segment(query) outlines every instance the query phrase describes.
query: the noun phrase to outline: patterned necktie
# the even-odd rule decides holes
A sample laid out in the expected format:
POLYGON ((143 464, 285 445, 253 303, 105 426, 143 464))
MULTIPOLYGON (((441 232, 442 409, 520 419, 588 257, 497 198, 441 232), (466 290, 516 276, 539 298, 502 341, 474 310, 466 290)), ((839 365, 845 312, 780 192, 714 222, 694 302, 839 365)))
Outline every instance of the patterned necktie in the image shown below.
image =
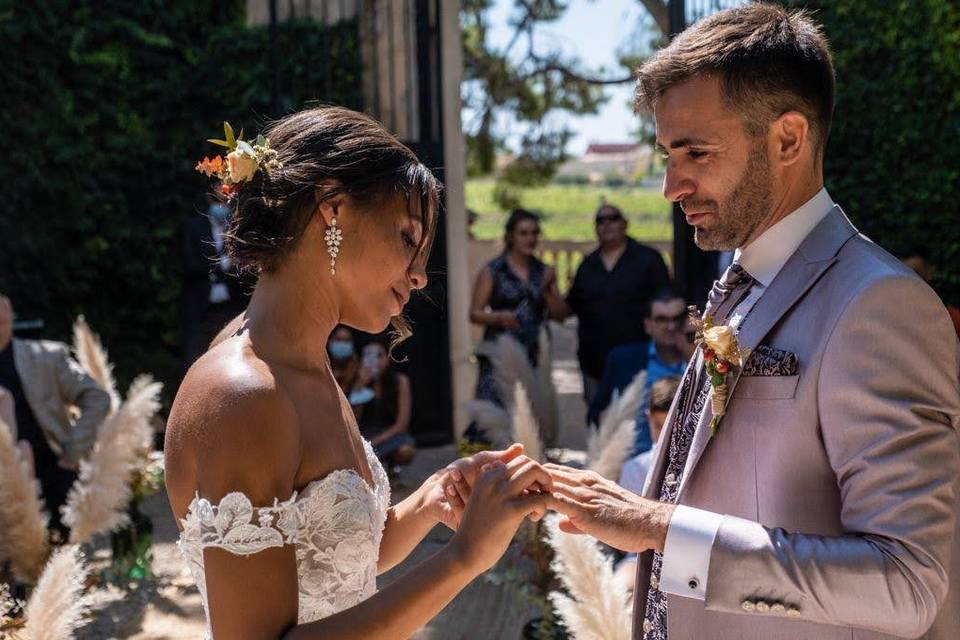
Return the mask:
MULTIPOLYGON (((670 436, 667 465, 659 496, 661 502, 676 503, 681 477, 687 461, 692 441, 710 391, 709 377, 690 367, 686 372, 681 383, 678 408, 673 418, 673 426, 670 436)), ((731 313, 744 299, 755 281, 740 265, 733 263, 726 271, 721 279, 715 282, 709 294, 705 314, 713 316, 714 324, 724 324, 731 313)), ((667 596, 659 588, 662 565, 662 553, 656 552, 653 558, 645 615, 642 624, 644 640, 667 640, 667 596)))

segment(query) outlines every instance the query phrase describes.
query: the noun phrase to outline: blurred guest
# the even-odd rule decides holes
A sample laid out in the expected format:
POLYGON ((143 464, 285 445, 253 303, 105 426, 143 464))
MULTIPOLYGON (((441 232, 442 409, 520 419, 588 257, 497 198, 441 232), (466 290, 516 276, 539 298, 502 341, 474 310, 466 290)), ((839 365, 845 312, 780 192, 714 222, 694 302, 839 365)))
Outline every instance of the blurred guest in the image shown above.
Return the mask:
MULTIPOLYGON (((902 262, 916 272, 925 281, 929 284, 932 283, 936 271, 936 267, 929 260, 927 252, 917 247, 911 247, 901 251, 900 256, 902 262)), ((958 338, 960 338, 960 308, 944 300, 944 303, 954 325, 958 338)))
POLYGON ((230 212, 229 207, 210 196, 208 200, 207 213, 201 216, 193 216, 184 221, 182 255, 184 282, 182 297, 182 319, 184 371, 206 350, 213 339, 223 327, 246 308, 249 297, 247 288, 224 250, 223 240, 230 212))
POLYGON ((635 241, 627 236, 628 221, 617 207, 605 203, 596 211, 595 224, 600 247, 585 258, 579 267, 558 319, 575 314, 578 318, 578 354, 584 385, 584 398, 590 404, 602 376, 607 356, 614 347, 647 338, 642 324, 636 320, 643 317, 650 298, 659 289, 669 284, 669 275, 664 262, 658 251, 635 241))
POLYGON ((352 389, 359 370, 360 362, 357 352, 353 332, 346 326, 340 325, 332 332, 327 344, 327 349, 330 359, 331 367, 336 381, 345 394, 349 394, 352 389))
MULTIPOLYGON (((662 378, 682 375, 695 346, 685 330, 688 319, 688 314, 684 298, 673 288, 665 287, 654 294, 647 308, 643 321, 646 332, 651 338, 615 347, 609 354, 603 376, 588 410, 588 422, 597 424, 612 398, 614 391, 622 393, 639 372, 646 371, 645 392, 649 392, 653 385, 662 378)), ((643 407, 637 417, 636 434, 634 454, 650 449, 653 443, 643 407)))
POLYGON ((474 240, 476 239, 473 227, 478 219, 478 215, 473 209, 466 209, 467 223, 467 235, 469 240, 474 240))
MULTIPOLYGON (((502 334, 507 333, 517 340, 525 349, 531 366, 536 367, 538 362, 540 332, 547 320, 548 312, 557 313, 562 309, 563 301, 556 293, 556 275, 554 270, 535 257, 541 231, 538 216, 524 209, 515 209, 511 213, 505 226, 504 252, 491 261, 479 272, 473 289, 470 316, 470 321, 484 327, 484 342, 489 344, 502 334)), ((492 362, 487 356, 478 353, 479 373, 475 397, 504 406, 497 389, 492 362)), ((483 438, 474 425, 467 429, 466 437, 471 440, 483 438)))
POLYGON ((394 370, 391 363, 388 346, 377 338, 364 347, 361 367, 354 385, 355 391, 370 389, 370 396, 365 402, 353 404, 361 434, 370 441, 377 455, 388 469, 407 464, 414 458, 416 443, 408 431, 411 417, 412 401, 410 381, 407 376, 394 370))
POLYGON ((50 527, 64 536, 68 533, 60 520, 60 506, 65 503, 68 491, 75 481, 80 461, 93 446, 98 429, 110 410, 110 396, 69 356, 69 347, 61 343, 39 340, 22 340, 11 336, 14 313, 10 300, 0 294, 0 385, 8 394, 13 406, 13 430, 21 446, 28 446, 32 454, 34 468, 50 518, 50 527), (76 419, 71 418, 73 408, 79 410, 76 419))
MULTIPOLYGON (((651 388, 647 405, 642 407, 654 444, 658 441, 680 382, 680 377, 670 376, 658 380, 651 388)), ((643 486, 654 459, 656 448, 654 447, 631 458, 624 464, 618 484, 625 489, 638 495, 642 494, 643 486)), ((616 573, 627 586, 629 591, 634 591, 637 554, 630 554, 618 565, 616 573)))

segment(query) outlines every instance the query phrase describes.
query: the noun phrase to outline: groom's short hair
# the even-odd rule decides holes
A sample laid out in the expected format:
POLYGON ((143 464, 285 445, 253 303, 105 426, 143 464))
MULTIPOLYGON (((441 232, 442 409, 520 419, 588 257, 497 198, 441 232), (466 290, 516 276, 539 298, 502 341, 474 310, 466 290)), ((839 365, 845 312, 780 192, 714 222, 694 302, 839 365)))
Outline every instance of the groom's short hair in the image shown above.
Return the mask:
POLYGON ((754 3, 716 13, 694 24, 653 56, 639 68, 635 104, 638 111, 652 111, 654 105, 667 89, 698 76, 716 75, 720 78, 723 96, 728 106, 741 115, 748 135, 755 136, 765 133, 769 124, 785 112, 794 110, 804 114, 810 122, 815 150, 821 153, 828 137, 834 104, 835 76, 828 43, 820 27, 803 11, 788 11, 778 6, 762 3, 754 3))

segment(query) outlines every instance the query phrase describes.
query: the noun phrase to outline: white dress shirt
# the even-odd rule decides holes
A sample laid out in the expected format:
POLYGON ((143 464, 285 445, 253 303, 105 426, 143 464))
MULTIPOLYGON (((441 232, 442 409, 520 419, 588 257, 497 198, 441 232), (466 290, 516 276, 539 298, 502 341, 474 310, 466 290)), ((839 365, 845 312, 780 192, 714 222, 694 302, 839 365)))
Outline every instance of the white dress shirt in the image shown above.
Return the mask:
MULTIPOLYGON (((836 205, 823 187, 816 195, 770 228, 748 246, 738 249, 734 256, 734 262, 740 264, 756 281, 746 297, 731 313, 728 324, 736 329, 773 281, 776 276, 808 235, 836 205)), ((711 552, 716 535, 724 516, 704 510, 678 505, 671 519, 666 537, 659 588, 665 593, 704 600, 707 586, 711 552)))

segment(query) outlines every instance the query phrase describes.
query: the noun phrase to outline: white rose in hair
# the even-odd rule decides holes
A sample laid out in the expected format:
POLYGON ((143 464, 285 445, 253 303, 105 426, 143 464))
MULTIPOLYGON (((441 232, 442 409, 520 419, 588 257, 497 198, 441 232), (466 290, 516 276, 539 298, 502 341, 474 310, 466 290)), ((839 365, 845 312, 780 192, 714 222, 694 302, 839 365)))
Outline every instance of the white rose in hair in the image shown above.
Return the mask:
POLYGON ((238 141, 236 149, 227 155, 230 178, 235 183, 239 183, 251 180, 258 170, 258 163, 256 153, 250 145, 243 141, 238 141))

